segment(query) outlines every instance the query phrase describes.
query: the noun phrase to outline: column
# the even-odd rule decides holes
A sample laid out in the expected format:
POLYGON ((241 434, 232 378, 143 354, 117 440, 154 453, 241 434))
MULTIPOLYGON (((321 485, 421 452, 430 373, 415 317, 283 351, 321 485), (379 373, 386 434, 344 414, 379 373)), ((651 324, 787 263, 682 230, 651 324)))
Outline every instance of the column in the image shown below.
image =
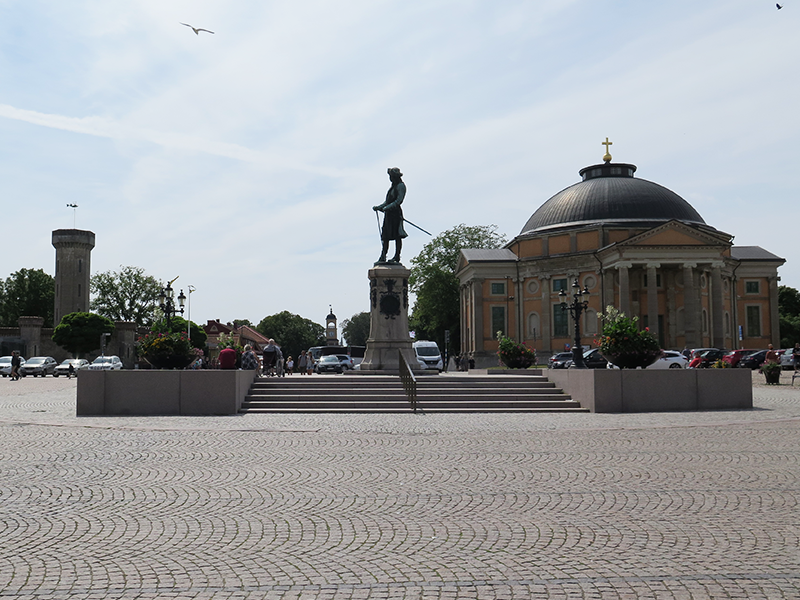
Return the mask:
POLYGON ((541 289, 542 307, 540 320, 540 324, 542 344, 542 348, 543 352, 552 352, 552 341, 551 316, 552 308, 550 275, 543 275, 540 277, 541 285, 541 289))
POLYGON ((484 335, 483 302, 483 285, 484 279, 472 279, 472 302, 474 318, 473 319, 473 338, 474 342, 472 351, 481 353, 484 349, 484 335))
POLYGON ((630 297, 629 274, 630 263, 621 263, 617 265, 619 277, 619 310, 623 312, 627 317, 631 317, 630 310, 630 297))
POLYGON ((677 316, 676 293, 676 287, 675 283, 676 273, 674 269, 670 268, 662 270, 662 279, 666 292, 666 324, 667 334, 665 337, 667 347, 673 348, 677 346, 677 316))
POLYGON ((712 325, 711 337, 713 346, 720 349, 725 347, 724 330, 723 286, 721 269, 724 264, 720 262, 712 263, 711 280, 711 327, 712 325))
POLYGON ((611 269, 604 269, 602 276, 602 295, 601 312, 605 313, 606 306, 615 305, 615 294, 614 271, 611 269))
POLYGON ((658 314, 658 299, 657 276, 657 269, 661 265, 658 263, 646 263, 647 273, 647 303, 648 325, 650 332, 658 338, 659 337, 658 314))
POLYGON ((700 319, 699 303, 696 293, 696 288, 694 280, 694 270, 697 266, 696 263, 684 263, 683 269, 684 289, 684 317, 686 346, 690 348, 698 346, 698 334, 697 330, 700 319))
POLYGON ((779 315, 778 293, 779 295, 778 283, 779 277, 768 277, 769 285, 770 326, 770 340, 777 349, 780 344, 779 315))
POLYGON ((514 280, 515 284, 515 303, 514 301, 517 334, 516 338, 521 344, 525 338, 525 329, 527 325, 524 313, 524 302, 523 289, 524 277, 519 277, 514 280))

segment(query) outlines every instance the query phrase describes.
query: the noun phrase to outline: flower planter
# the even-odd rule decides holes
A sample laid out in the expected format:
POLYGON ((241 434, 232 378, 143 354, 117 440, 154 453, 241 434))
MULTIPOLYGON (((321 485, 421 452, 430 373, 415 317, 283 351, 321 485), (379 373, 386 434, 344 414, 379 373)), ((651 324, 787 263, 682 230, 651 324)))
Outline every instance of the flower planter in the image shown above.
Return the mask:
POLYGON ((765 379, 767 384, 779 384, 780 376, 781 373, 780 370, 775 370, 773 371, 768 371, 764 372, 765 379))
POLYGON ((535 360, 524 358, 517 358, 513 359, 502 360, 503 364, 510 369, 527 369, 535 364, 535 360))
POLYGON ((661 354, 660 349, 658 352, 642 353, 601 353, 609 362, 622 369, 628 369, 645 368, 655 362, 661 354))
POLYGON ((192 356, 172 355, 166 356, 144 356, 143 359, 156 369, 168 369, 172 370, 177 369, 183 369, 189 366, 194 359, 192 356))

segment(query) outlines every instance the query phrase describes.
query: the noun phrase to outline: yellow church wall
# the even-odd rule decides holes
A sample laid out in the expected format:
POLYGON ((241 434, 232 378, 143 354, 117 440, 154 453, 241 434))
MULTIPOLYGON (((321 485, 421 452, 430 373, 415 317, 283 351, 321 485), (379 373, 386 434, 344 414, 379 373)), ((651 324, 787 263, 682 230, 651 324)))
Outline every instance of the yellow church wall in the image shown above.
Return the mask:
POLYGON ((549 238, 548 242, 550 255, 557 254, 566 254, 571 251, 570 244, 570 235, 561 235, 559 236, 554 236, 549 238))
POLYGON ((577 233, 577 251, 586 251, 596 249, 600 247, 599 240, 599 231, 593 231, 589 232, 577 233))
POLYGON ((535 239, 526 240, 518 244, 517 254, 521 257, 538 257, 543 255, 542 241, 539 237, 535 239))
POLYGON ((675 230, 668 230, 647 238, 640 243, 643 245, 702 245, 704 243, 696 238, 675 230))
POLYGON ((626 240, 628 237, 628 232, 625 230, 611 230, 607 232, 607 236, 609 244, 620 242, 626 240))

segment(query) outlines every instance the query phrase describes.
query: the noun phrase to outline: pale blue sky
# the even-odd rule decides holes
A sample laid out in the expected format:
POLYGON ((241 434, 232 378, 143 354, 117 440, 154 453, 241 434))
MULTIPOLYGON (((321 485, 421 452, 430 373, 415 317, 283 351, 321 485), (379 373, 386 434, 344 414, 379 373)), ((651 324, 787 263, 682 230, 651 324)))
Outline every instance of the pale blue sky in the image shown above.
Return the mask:
MULTIPOLYGON (((668 187, 688 200, 710 225, 734 235, 736 245, 758 245, 789 260, 780 272, 783 284, 800 288, 800 267, 792 254, 800 224, 796 181, 800 94, 798 76, 800 4, 787 1, 781 11, 769 0, 642 2, 439 1, 259 2, 248 0, 77 0, 73 2, 0 0, 0 195, 3 218, 0 278, 23 267, 53 271, 52 229, 73 227, 73 212, 65 204, 78 203, 76 227, 96 232, 93 272, 134 265, 165 281, 179 275, 178 288, 193 284, 192 320, 247 318, 254 322, 285 309, 322 323, 330 303, 341 320, 368 308, 367 271, 381 250, 372 206, 381 202, 388 187, 387 166, 400 166, 408 186, 405 216, 435 234, 458 224, 495 224, 511 239, 547 198, 578 181, 578 169, 601 161, 605 136, 611 138, 614 160, 638 165, 637 176, 668 187), (197 36, 180 21, 216 31, 197 36)), ((406 265, 429 239, 412 228, 402 256, 406 265)))

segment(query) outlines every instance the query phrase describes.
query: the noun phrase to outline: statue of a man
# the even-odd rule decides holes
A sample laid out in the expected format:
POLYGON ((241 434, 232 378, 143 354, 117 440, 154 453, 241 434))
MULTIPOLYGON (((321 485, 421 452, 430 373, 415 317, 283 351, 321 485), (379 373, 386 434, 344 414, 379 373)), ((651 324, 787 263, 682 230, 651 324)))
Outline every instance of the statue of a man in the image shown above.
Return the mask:
POLYGON ((387 262, 386 257, 390 241, 395 240, 395 256, 388 263, 399 263, 402 246, 402 239, 408 236, 403 226, 404 219, 401 206, 406 193, 406 186, 402 179, 403 175, 398 167, 394 167, 387 170, 392 185, 388 191, 385 202, 378 206, 374 206, 372 210, 384 212, 383 226, 381 231, 382 251, 378 263, 387 262))

